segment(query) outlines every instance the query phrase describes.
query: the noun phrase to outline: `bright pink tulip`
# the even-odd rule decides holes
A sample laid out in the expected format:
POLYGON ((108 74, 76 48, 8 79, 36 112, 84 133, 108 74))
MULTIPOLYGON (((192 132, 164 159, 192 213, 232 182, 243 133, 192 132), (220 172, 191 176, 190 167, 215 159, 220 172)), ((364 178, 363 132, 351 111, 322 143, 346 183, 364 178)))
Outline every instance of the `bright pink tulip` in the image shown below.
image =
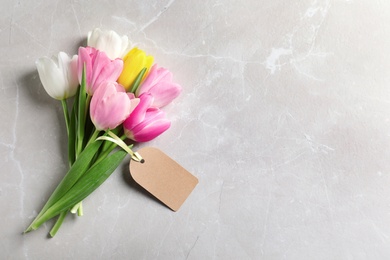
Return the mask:
POLYGON ((139 88, 136 92, 136 96, 139 96, 144 93, 148 93, 152 95, 154 99, 152 106, 160 108, 168 104, 179 95, 181 91, 181 87, 177 84, 172 82, 172 73, 166 69, 161 67, 159 69, 155 63, 151 69, 147 77, 139 88))
POLYGON ((95 126, 97 130, 104 130, 113 129, 122 123, 130 114, 138 104, 140 100, 134 97, 133 93, 126 93, 124 88, 120 85, 115 82, 110 82, 106 81, 101 84, 95 91, 94 95, 92 97, 90 105, 90 115, 91 119, 95 126))
POLYGON ((154 107, 150 107, 153 102, 153 97, 148 94, 142 94, 139 98, 140 102, 127 119, 123 122, 124 131, 127 137, 137 142, 146 142, 151 140, 158 136, 167 130, 170 126, 170 121, 165 117, 165 113, 159 109, 154 107))
POLYGON ((123 61, 120 59, 111 60, 105 53, 90 47, 80 47, 78 52, 79 56, 78 63, 78 78, 80 83, 81 83, 83 68, 85 63, 86 69, 86 90, 89 95, 93 95, 97 88, 102 82, 107 81, 116 81, 121 73, 123 68, 123 61))

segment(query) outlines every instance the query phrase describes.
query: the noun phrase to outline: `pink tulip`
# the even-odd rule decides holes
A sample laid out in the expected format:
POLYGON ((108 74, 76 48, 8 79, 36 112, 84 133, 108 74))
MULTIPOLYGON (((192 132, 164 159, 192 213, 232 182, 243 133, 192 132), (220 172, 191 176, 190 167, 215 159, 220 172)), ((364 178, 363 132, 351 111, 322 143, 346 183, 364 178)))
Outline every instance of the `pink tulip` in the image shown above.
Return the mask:
POLYGON ((89 95, 93 95, 97 88, 102 82, 107 81, 116 81, 121 73, 123 68, 123 61, 120 59, 111 60, 105 53, 90 47, 80 47, 78 52, 79 56, 78 63, 78 78, 81 85, 82 74, 84 65, 85 63, 86 69, 86 90, 89 95))
POLYGON ((133 93, 126 93, 124 88, 120 85, 115 82, 110 82, 106 81, 101 84, 95 91, 94 95, 92 97, 90 105, 90 115, 91 119, 95 126, 97 130, 104 130, 113 129, 122 123, 130 114, 135 108, 138 104, 140 100, 134 97, 133 93))
POLYGON ((166 69, 161 67, 159 69, 155 63, 151 69, 147 77, 139 88, 136 92, 136 96, 139 96, 144 93, 150 93, 154 97, 154 101, 152 106, 160 108, 168 104, 179 95, 181 91, 181 87, 177 84, 172 82, 172 73, 166 69))
POLYGON ((123 123, 124 131, 127 137, 137 142, 146 142, 151 140, 158 136, 167 130, 170 126, 170 121, 165 117, 165 113, 159 109, 154 107, 150 107, 153 102, 153 97, 148 94, 143 94, 139 96, 140 101, 138 105, 130 115, 123 123))

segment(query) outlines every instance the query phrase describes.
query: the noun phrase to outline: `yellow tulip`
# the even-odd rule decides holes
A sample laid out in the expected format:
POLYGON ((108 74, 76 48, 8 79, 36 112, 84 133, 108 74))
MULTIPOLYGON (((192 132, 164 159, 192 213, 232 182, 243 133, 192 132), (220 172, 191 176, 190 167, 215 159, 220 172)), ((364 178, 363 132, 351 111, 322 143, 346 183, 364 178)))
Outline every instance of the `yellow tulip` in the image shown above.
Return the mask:
POLYGON ((137 48, 134 48, 128 52, 123 59, 124 65, 123 70, 117 81, 123 86, 124 86, 127 91, 129 90, 142 69, 146 68, 146 71, 142 79, 143 81, 149 72, 150 68, 152 65, 154 59, 153 56, 147 55, 146 56, 145 52, 137 48))

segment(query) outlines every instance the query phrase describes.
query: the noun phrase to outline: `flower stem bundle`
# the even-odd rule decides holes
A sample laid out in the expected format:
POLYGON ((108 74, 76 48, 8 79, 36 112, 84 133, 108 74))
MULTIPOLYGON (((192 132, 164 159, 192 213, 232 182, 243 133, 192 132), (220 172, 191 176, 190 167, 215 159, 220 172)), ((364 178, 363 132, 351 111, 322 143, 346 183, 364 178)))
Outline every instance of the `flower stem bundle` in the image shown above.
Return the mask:
POLYGON ((128 146, 123 140, 127 138, 135 142, 143 142, 150 141, 164 132, 170 127, 170 122, 161 108, 169 103, 178 96, 181 90, 180 86, 172 82, 172 75, 168 70, 152 65, 154 57, 146 55, 142 50, 137 48, 129 49, 129 39, 125 36, 119 36, 116 32, 96 29, 88 35, 88 46, 79 48, 79 53, 71 58, 61 51, 53 60, 46 57, 38 59, 36 64, 42 84, 49 95, 61 101, 68 135, 68 158, 70 168, 39 213, 25 232, 29 232, 35 230, 48 220, 57 217, 57 221, 50 232, 51 237, 55 235, 69 212, 83 216, 82 201, 101 185, 115 170, 121 163, 128 153, 132 159, 139 162, 143 160, 140 155, 132 150, 132 145, 128 146), (74 96, 73 105, 69 111, 68 100, 74 96))

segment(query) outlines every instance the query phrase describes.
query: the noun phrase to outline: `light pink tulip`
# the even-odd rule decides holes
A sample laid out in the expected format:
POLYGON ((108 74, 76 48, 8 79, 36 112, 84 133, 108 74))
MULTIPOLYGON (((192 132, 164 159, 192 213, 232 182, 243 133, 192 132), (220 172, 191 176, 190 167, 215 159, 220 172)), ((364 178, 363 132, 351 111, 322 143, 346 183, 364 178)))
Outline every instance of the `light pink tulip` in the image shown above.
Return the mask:
POLYGON ((138 104, 140 100, 134 97, 133 93, 126 93, 124 88, 120 85, 115 82, 110 82, 106 81, 101 84, 95 91, 94 95, 92 97, 90 105, 90 115, 91 119, 97 130, 104 130, 113 129, 122 123, 130 114, 138 104))
POLYGON ((136 92, 136 96, 139 96, 144 93, 148 93, 152 95, 154 99, 152 106, 160 108, 168 104, 179 95, 181 91, 181 87, 177 84, 172 82, 172 73, 166 69, 161 67, 159 69, 155 63, 152 67, 147 77, 139 88, 136 92))
POLYGON ((154 107, 149 107, 153 102, 153 97, 148 94, 142 94, 139 98, 140 102, 127 119, 123 122, 124 131, 127 137, 137 142, 146 142, 151 140, 158 136, 167 130, 170 126, 170 121, 165 117, 165 113, 159 109, 154 107))
POLYGON ((123 68, 123 61, 120 59, 111 60, 105 53, 90 47, 80 47, 78 52, 79 56, 78 63, 78 78, 81 85, 82 74, 84 65, 85 63, 86 69, 86 90, 89 95, 93 95, 97 88, 102 82, 107 81, 116 81, 121 73, 123 68))

